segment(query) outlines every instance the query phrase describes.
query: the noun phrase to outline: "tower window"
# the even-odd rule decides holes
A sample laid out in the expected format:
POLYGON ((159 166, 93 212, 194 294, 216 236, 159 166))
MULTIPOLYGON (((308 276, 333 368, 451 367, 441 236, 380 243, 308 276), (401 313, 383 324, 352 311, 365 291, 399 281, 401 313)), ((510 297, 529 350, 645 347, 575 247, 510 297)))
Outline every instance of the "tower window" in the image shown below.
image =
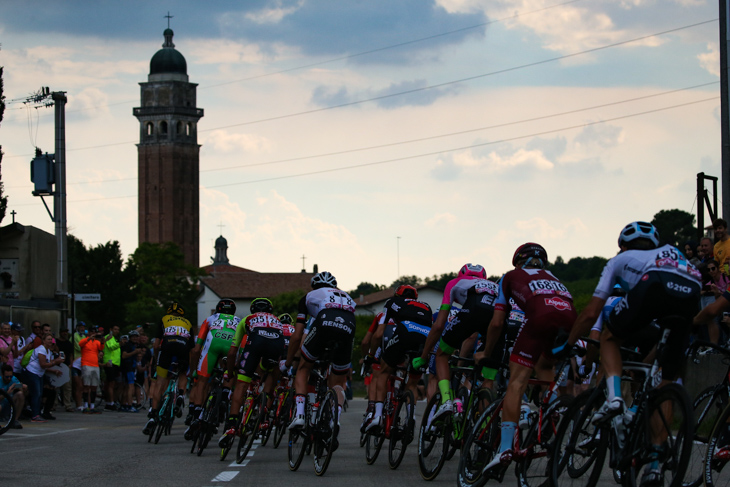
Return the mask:
POLYGON ((183 123, 179 121, 176 124, 176 132, 178 135, 182 134, 183 130, 183 123))
POLYGON ((166 135, 168 132, 168 126, 166 121, 162 121, 160 124, 160 133, 164 135, 166 135))
POLYGON ((152 136, 154 133, 154 127, 153 123, 149 122, 146 125, 146 135, 148 136, 152 136))
POLYGON ((192 132, 192 125, 191 123, 187 123, 186 126, 186 136, 190 136, 192 132))

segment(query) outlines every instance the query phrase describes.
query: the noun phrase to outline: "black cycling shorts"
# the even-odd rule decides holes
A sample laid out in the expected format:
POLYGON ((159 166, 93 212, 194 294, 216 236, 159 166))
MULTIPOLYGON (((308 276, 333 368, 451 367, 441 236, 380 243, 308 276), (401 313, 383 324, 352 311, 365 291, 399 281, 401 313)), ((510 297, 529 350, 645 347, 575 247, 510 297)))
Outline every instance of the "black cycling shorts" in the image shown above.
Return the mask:
POLYGON ((644 275, 639 282, 612 310, 609 314, 606 326, 614 336, 639 346, 642 354, 647 354, 660 339, 660 331, 652 321, 671 316, 678 316, 684 319, 682 326, 673 328, 663 355, 659 360, 663 373, 663 378, 667 380, 675 380, 684 365, 684 353, 689 343, 692 319, 699 310, 700 284, 696 281, 675 274, 653 271, 644 275))
POLYGON ((381 357, 385 346, 392 337, 395 332, 396 328, 396 324, 390 322, 385 325, 384 334, 383 332, 382 342, 375 352, 374 356, 378 361, 381 357))
POLYGON ((463 342, 475 332, 485 335, 495 309, 490 306, 475 306, 471 308, 464 307, 447 323, 441 339, 447 345, 455 349, 460 349, 463 342))
POLYGON ((331 355, 332 373, 340 375, 347 374, 351 366, 351 359, 355 330, 355 317, 354 313, 340 309, 324 309, 318 314, 301 347, 302 357, 309 362, 314 362, 324 355, 326 349, 332 350, 331 355))
POLYGON ((260 362, 264 368, 270 368, 267 366, 272 366, 280 359, 285 340, 282 333, 272 329, 265 329, 254 329, 249 335, 240 360, 238 374, 250 377, 254 374, 260 362))
POLYGON ((394 333, 385 344, 381 358, 389 366, 395 368, 405 360, 406 356, 406 352, 412 351, 418 353, 419 357, 423 349, 430 327, 410 322, 404 322, 396 324, 394 333))
POLYGON ((162 369, 169 370, 173 362, 178 362, 178 372, 181 374, 186 373, 189 367, 189 357, 190 349, 188 345, 177 342, 168 342, 166 343, 163 341, 159 355, 157 367, 162 369))

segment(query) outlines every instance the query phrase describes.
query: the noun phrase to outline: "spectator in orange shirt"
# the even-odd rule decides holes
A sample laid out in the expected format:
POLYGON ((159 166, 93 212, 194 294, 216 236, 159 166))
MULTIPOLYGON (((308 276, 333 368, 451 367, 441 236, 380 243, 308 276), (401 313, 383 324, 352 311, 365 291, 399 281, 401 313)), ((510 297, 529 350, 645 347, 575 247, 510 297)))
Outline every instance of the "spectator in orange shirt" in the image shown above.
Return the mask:
POLYGON ((88 337, 83 338, 78 342, 81 349, 81 361, 82 379, 84 387, 83 397, 84 403, 84 408, 83 412, 89 414, 100 414, 101 410, 94 410, 96 395, 96 390, 100 383, 99 354, 104 348, 106 339, 102 337, 97 328, 93 327, 88 337))

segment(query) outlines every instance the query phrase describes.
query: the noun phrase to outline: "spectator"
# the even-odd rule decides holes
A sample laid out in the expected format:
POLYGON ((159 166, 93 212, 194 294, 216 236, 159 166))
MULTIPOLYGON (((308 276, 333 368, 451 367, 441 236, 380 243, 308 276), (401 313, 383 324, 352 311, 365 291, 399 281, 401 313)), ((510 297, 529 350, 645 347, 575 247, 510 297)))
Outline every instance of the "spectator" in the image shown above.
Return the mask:
MULTIPOLYGON (((68 368, 71 374, 73 360, 74 348, 73 343, 70 341, 68 329, 62 327, 59 333, 59 337, 56 342, 59 351, 63 353, 64 363, 68 368)), ((74 412, 75 409, 72 403, 72 381, 70 380, 61 387, 61 395, 64 407, 67 412, 74 412)))
POLYGON ((14 363, 14 357, 18 355, 17 344, 17 337, 13 336, 11 330, 11 323, 2 323, 0 326, 0 364, 8 364, 12 367, 14 363))
POLYGON ((83 412, 87 414, 100 414, 100 410, 95 409, 96 390, 100 383, 99 354, 104 348, 104 342, 102 342, 102 336, 97 329, 92 329, 88 336, 80 340, 79 344, 82 352, 81 363, 82 378, 84 389, 83 397, 84 403, 84 408, 83 412))
POLYGON ((718 218, 713 222, 713 226, 715 237, 715 244, 713 250, 714 259, 718 262, 721 272, 726 275, 730 275, 730 271, 728 265, 730 254, 730 238, 727 233, 727 223, 724 219, 718 218))
POLYGON ((22 357, 21 351, 25 348, 26 343, 26 339, 21 335, 24 329, 20 323, 14 323, 11 327, 11 332, 12 336, 16 339, 16 346, 19 353, 14 357, 14 361, 13 365, 14 369, 14 373, 16 377, 20 378, 22 373, 22 367, 21 363, 22 357))
MULTIPOLYGON (((8 364, 3 364, 0 368, 2 375, 2 381, 0 381, 0 388, 9 394, 12 398, 14 409, 14 417, 11 426, 14 429, 22 429, 22 425, 19 421, 19 417, 23 407, 27 393, 27 387, 18 380, 14 375, 13 370, 13 366, 8 364)), ((0 416, 2 416, 5 406, 4 401, 0 401, 0 416)))
POLYGON ((125 412, 139 412, 131 403, 135 402, 134 395, 134 384, 136 376, 136 372, 135 359, 137 355, 137 344, 139 340, 139 333, 135 330, 129 331, 129 339, 122 348, 121 359, 122 383, 125 389, 122 399, 124 400, 121 410, 125 412))
POLYGON ((693 241, 687 241, 684 246, 684 252, 685 256, 689 262, 696 266, 700 265, 700 259, 697 253, 697 244, 693 241))
POLYGON ((84 387, 82 377, 82 368, 81 364, 82 356, 81 348, 79 344, 80 342, 87 334, 86 326, 84 322, 78 322, 76 326, 76 331, 73 336, 74 356, 71 373, 72 375, 74 399, 78 411, 83 411, 83 402, 82 400, 84 387))
MULTIPOLYGON (((102 361, 105 373, 105 409, 110 410, 116 410, 115 401, 115 387, 119 381, 121 360, 121 356, 120 343, 117 339, 120 329, 118 325, 112 325, 109 334, 106 338, 102 361)), ((120 401, 123 397, 116 397, 116 401, 120 401)))
MULTIPOLYGON (((48 369, 63 362, 62 358, 52 359, 51 348, 53 342, 53 338, 51 334, 46 334, 42 341, 42 344, 34 349, 27 366, 24 374, 25 382, 29 389, 32 415, 31 422, 45 422, 45 420, 41 415, 41 404, 43 393, 44 377, 46 369, 48 369)), ((60 370, 55 370, 56 375, 61 375, 60 370)))
MULTIPOLYGON (((143 346, 137 349, 136 366, 136 378, 135 382, 140 384, 144 387, 145 391, 149 391, 150 364, 152 355, 150 350, 147 347, 143 346)), ((133 398, 133 406, 138 409, 140 409, 145 406, 140 390, 138 396, 133 398)))
POLYGON ((703 237, 700 241, 697 251, 697 254, 700 259, 700 263, 705 263, 713 258, 713 245, 712 240, 708 237, 703 237))

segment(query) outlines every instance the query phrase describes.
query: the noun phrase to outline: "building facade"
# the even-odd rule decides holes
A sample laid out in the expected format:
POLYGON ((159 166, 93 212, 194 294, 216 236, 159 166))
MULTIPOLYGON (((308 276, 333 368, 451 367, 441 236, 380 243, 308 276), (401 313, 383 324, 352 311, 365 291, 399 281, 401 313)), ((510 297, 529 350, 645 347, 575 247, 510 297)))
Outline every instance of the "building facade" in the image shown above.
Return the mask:
POLYGON ((140 83, 141 91, 141 107, 134 108, 133 113, 140 125, 138 152, 138 243, 148 242, 153 243, 173 242, 178 245, 184 254, 186 264, 199 267, 199 154, 200 146, 197 142, 197 123, 204 114, 203 109, 196 107, 196 84, 188 81, 186 58, 174 47, 172 30, 168 28, 164 32, 165 41, 162 47, 151 59, 148 81, 140 83))

